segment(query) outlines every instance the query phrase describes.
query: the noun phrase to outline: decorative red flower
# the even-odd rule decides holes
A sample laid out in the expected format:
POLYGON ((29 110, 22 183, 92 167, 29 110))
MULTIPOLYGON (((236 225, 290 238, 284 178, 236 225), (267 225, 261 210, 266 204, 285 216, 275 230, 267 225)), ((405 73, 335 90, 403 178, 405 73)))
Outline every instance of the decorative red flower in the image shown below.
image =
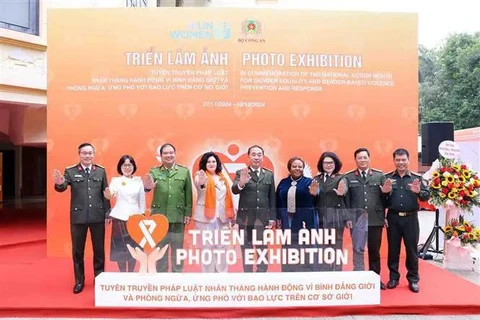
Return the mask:
POLYGON ((464 163, 462 166, 461 164, 461 169, 467 169, 467 167, 464 163))
POLYGON ((451 225, 454 227, 458 225, 458 222, 456 220, 452 220, 451 225))
POLYGON ((471 232, 472 230, 472 228, 468 226, 465 226, 465 231, 467 232, 471 232))
POLYGON ((459 194, 461 197, 465 197, 466 194, 465 193, 462 189, 459 193, 459 194))
POLYGON ((441 183, 441 179, 439 178, 435 178, 434 180, 434 184, 437 185, 439 185, 441 183))
POLYGON ((469 191, 473 191, 474 187, 471 185, 467 188, 469 191))
POLYGON ((450 192, 449 191, 447 188, 442 188, 442 193, 446 195, 450 192))
POLYGON ((440 170, 440 172, 444 173, 444 171, 445 173, 447 169, 444 167, 443 166, 440 170))
POLYGON ((451 183, 450 182, 447 186, 450 191, 453 187, 453 184, 451 183))

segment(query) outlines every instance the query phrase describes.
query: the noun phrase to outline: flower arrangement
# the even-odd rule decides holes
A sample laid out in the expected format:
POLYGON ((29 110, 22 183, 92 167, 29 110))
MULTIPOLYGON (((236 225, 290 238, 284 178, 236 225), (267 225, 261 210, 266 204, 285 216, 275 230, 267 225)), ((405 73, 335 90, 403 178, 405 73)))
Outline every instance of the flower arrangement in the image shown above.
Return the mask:
POLYGON ((450 207, 456 207, 472 213, 473 206, 480 206, 480 200, 479 194, 480 190, 480 182, 478 173, 473 171, 466 165, 452 159, 440 158, 432 165, 429 176, 430 203, 437 206, 450 207))
POLYGON ((444 231, 445 235, 445 239, 452 240, 459 239, 462 246, 470 244, 474 247, 480 242, 480 229, 476 228, 473 224, 465 220, 463 215, 459 215, 459 219, 451 219, 449 223, 445 226, 444 231))

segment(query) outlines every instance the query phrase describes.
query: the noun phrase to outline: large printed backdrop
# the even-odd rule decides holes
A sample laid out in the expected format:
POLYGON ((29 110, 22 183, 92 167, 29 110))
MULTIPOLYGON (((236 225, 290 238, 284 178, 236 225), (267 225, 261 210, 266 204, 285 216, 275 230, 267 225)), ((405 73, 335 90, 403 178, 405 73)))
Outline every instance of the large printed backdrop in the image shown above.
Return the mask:
MULTIPOLYGON (((49 12, 48 44, 48 173, 78 162, 76 147, 86 140, 97 146, 96 161, 106 167, 109 179, 116 174, 116 163, 123 154, 133 155, 139 167, 138 174, 143 176, 151 166, 158 165, 158 146, 168 141, 176 145, 178 162, 189 166, 195 172, 194 163, 203 152, 212 150, 223 154, 228 172, 233 172, 244 164, 246 148, 253 143, 262 145, 279 181, 286 173, 286 163, 291 156, 298 155, 306 159, 312 175, 316 173, 316 163, 322 151, 336 151, 345 163, 343 171, 353 168, 353 151, 360 146, 368 147, 372 153, 373 166, 385 170, 392 168, 391 152, 400 146, 410 150, 413 170, 417 159, 417 16, 409 14, 235 9, 162 8, 149 10, 116 9, 94 10, 53 10, 49 12)), ((61 194, 55 192, 50 177, 48 192, 48 256, 71 256, 69 228, 69 192, 61 194)))

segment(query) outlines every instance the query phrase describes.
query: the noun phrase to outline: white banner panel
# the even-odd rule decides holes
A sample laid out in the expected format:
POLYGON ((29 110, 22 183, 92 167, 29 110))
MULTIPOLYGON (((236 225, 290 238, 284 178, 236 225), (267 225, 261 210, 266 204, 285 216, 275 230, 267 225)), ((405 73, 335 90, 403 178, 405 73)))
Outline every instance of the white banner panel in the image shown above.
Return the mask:
POLYGON ((124 307, 160 307, 177 308, 226 307, 263 307, 318 306, 371 305, 380 304, 380 277, 372 271, 356 272, 339 272, 291 273, 251 273, 247 274, 225 273, 166 273, 150 274, 128 273, 102 273, 95 280, 95 306, 124 307))

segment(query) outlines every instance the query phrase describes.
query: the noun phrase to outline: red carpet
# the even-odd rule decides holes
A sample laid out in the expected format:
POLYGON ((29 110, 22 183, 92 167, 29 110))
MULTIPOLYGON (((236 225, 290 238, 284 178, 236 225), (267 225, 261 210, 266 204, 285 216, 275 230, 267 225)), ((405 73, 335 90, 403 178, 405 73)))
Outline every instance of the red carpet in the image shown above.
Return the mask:
POLYGON ((6 208, 0 205, 0 247, 35 242, 45 242, 46 238, 46 210, 44 204, 39 204, 40 208, 35 207, 23 208, 6 208))

